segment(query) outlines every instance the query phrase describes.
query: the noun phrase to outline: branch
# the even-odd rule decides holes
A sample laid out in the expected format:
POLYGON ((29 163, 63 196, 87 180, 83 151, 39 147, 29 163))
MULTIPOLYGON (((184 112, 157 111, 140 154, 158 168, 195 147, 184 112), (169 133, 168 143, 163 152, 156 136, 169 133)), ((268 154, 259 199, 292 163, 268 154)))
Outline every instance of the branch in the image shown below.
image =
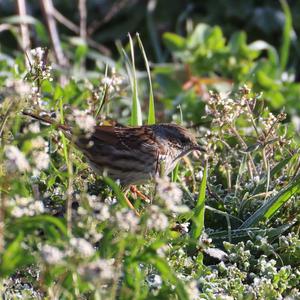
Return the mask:
MULTIPOLYGON (((67 28, 77 34, 80 34, 80 29, 78 26, 68 19, 57 10, 54 7, 53 10, 53 15, 55 19, 67 28)), ((86 40, 88 45, 96 49, 100 52, 107 56, 111 56, 111 52, 108 48, 101 44, 100 44, 88 37, 87 38, 86 40)))
MULTIPOLYGON (((27 16, 26 7, 26 0, 17 0, 17 6, 18 14, 20 17, 20 21, 21 41, 21 46, 24 53, 28 53, 31 47, 30 40, 30 35, 29 31, 28 24, 22 22, 22 19, 27 16)), ((28 68, 29 67, 28 64, 29 62, 26 60, 25 59, 28 68)))
POLYGON ((57 28, 55 19, 54 18, 53 14, 54 8, 52 0, 40 0, 40 2, 46 21, 46 22, 50 36, 54 51, 57 61, 60 66, 64 67, 68 65, 68 61, 63 52, 61 45, 57 28))

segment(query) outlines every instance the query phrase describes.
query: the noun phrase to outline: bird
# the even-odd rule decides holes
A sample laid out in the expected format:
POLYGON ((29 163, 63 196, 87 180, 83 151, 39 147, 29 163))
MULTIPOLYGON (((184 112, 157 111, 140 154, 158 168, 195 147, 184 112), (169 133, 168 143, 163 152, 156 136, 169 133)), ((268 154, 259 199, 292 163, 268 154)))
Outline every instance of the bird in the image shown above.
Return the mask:
POLYGON ((146 125, 133 127, 100 125, 95 127, 90 135, 76 134, 73 128, 69 126, 56 123, 56 121, 50 118, 29 112, 23 110, 23 114, 48 124, 52 124, 59 129, 63 131, 66 135, 84 155, 92 168, 96 173, 102 175, 104 171, 111 178, 120 182, 121 186, 125 187, 142 184, 162 174, 166 176, 171 173, 181 158, 194 151, 200 151, 205 152, 204 146, 199 145, 194 135, 187 129, 182 126, 171 123, 164 123, 152 125, 146 125))
POLYGON ((137 216, 141 216, 135 208, 126 195, 129 190, 138 195, 144 200, 149 201, 149 198, 141 193, 134 185, 143 184, 154 179, 158 176, 167 176, 175 167, 181 158, 194 151, 200 151, 205 152, 205 150, 197 141, 194 135, 187 129, 177 124, 169 123, 131 127, 121 126, 119 124, 112 126, 103 125, 95 126, 90 134, 80 134, 70 126, 64 124, 60 124, 51 118, 26 111, 23 111, 23 114, 31 117, 45 123, 52 125, 58 129, 63 131, 67 138, 83 153, 89 164, 97 174, 107 176, 120 183, 121 187, 125 190, 125 200, 130 208, 134 211, 137 216))

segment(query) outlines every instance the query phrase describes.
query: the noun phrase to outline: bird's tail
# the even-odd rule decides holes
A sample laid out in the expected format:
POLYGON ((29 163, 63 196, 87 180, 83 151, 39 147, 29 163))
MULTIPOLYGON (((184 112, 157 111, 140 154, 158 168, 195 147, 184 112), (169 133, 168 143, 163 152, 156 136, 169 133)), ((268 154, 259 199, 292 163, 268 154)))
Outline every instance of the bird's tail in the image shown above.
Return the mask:
POLYGON ((22 111, 23 115, 29 116, 35 119, 48 124, 50 125, 54 125, 55 128, 60 129, 65 132, 71 133, 71 129, 69 126, 57 123, 56 121, 52 119, 47 116, 43 116, 33 113, 26 111, 22 111))

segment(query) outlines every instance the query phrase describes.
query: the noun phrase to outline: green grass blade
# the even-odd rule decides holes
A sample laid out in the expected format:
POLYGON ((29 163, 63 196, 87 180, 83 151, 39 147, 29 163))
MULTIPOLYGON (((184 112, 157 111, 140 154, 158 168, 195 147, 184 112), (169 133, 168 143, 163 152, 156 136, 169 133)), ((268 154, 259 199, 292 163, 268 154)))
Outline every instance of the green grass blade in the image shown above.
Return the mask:
POLYGON ((240 226, 240 229, 252 227, 258 223, 260 221, 264 219, 270 219, 279 208, 283 205, 295 194, 299 192, 300 192, 300 174, 295 177, 293 181, 289 184, 276 195, 270 199, 263 205, 250 217, 240 226))
MULTIPOLYGON (((274 176, 284 168, 296 154, 294 154, 279 162, 270 172, 270 178, 272 178, 274 176)), ((267 176, 266 176, 262 178, 252 193, 254 195, 261 193, 264 191, 266 183, 267 183, 267 176)))
POLYGON ((282 71, 286 69, 287 62, 288 62, 290 46, 291 42, 292 24, 292 18, 290 9, 286 0, 280 0, 281 6, 283 10, 285 17, 285 24, 284 26, 282 39, 280 51, 280 64, 282 71))
MULTIPOLYGON (((68 148, 67 140, 64 134, 60 131, 61 139, 62 139, 63 147, 64 158, 67 165, 68 167, 69 163, 68 148)), ((60 120, 61 124, 64 124, 64 114, 63 101, 61 97, 59 103, 60 116, 60 120)))
POLYGON ((113 191, 115 194, 118 201, 121 205, 123 207, 128 207, 127 202, 125 198, 124 193, 122 192, 120 187, 115 181, 108 177, 103 177, 104 182, 109 186, 110 186, 113 191))
POLYGON ((141 107, 138 96, 138 89, 136 71, 135 65, 134 48, 132 39, 129 33, 130 50, 131 54, 132 68, 132 77, 133 75, 132 82, 133 96, 132 103, 132 107, 130 125, 133 126, 141 126, 142 124, 142 116, 141 107))
POLYGON ((176 182, 178 179, 179 172, 180 162, 178 162, 176 166, 172 172, 171 175, 171 180, 172 182, 176 182))
POLYGON ((136 34, 139 46, 143 55, 147 72, 149 83, 149 102, 148 121, 148 125, 150 125, 155 124, 156 120, 155 119, 155 111, 154 100, 153 89, 152 85, 151 74, 148 60, 143 46, 142 42, 138 33, 136 34))
MULTIPOLYGON (((250 228, 238 229, 232 230, 231 235, 232 239, 231 243, 237 243, 242 241, 246 241, 250 239, 259 235, 268 237, 268 239, 272 239, 276 238, 282 234, 287 230, 293 226, 293 223, 289 224, 285 224, 275 228, 267 228, 263 229, 259 228, 250 228)), ((221 230, 223 231, 218 231, 210 233, 209 237, 212 238, 212 239, 214 243, 219 245, 223 245, 223 242, 228 240, 228 232, 225 230, 221 230)))
POLYGON ((194 215, 192 219, 193 223, 192 224, 191 234, 194 239, 198 239, 200 236, 203 230, 204 226, 204 222, 205 204, 205 199, 207 180, 207 163, 206 163, 203 174, 203 176, 200 187, 200 190, 196 206, 194 210, 195 210, 194 215))

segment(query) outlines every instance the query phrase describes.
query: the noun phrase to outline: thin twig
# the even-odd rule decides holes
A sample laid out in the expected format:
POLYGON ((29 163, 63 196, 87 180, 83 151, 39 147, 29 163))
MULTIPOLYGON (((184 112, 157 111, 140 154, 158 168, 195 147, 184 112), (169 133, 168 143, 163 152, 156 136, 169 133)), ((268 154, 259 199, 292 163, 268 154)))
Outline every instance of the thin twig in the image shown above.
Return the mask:
MULTIPOLYGON (((78 0, 78 6, 80 18, 80 36, 84 44, 86 45, 87 32, 86 29, 87 15, 86 4, 86 0, 78 0)), ((80 60, 80 69, 83 71, 85 67, 85 60, 84 58, 80 60)))
POLYGON ((80 20, 80 37, 85 41, 86 41, 87 33, 86 29, 87 15, 86 4, 86 0, 79 0, 78 6, 79 10, 80 20))
MULTIPOLYGON (((90 36, 103 25, 108 22, 125 7, 129 1, 130 0, 120 0, 117 2, 113 3, 113 4, 110 9, 101 20, 92 22, 88 29, 88 35, 90 36)), ((137 1, 135 0, 134 1, 130 1, 134 3, 137 1)))
MULTIPOLYGON (((77 34, 80 34, 80 29, 78 26, 68 19, 57 10, 56 10, 54 6, 53 11, 53 15, 56 20, 70 30, 77 34)), ((107 56, 111 56, 111 52, 108 48, 103 45, 98 43, 92 39, 88 37, 86 37, 86 41, 88 45, 96 49, 100 52, 107 56)))
MULTIPOLYGON (((29 51, 31 47, 30 42, 30 35, 28 25, 26 22, 22 22, 22 18, 23 19, 27 16, 26 7, 26 1, 24 0, 17 0, 17 3, 18 13, 20 17, 20 27, 21 37, 22 49, 24 52, 25 53, 29 51)), ((28 68, 28 62, 26 59, 26 64, 28 68)))
POLYGON ((63 52, 61 45, 57 28, 55 19, 54 18, 53 14, 54 8, 52 0, 40 0, 41 7, 45 17, 47 25, 54 51, 57 61, 60 66, 64 67, 68 65, 68 61, 63 52))
MULTIPOLYGON (((258 173, 254 163, 252 156, 251 157, 250 153, 247 153, 248 159, 247 164, 251 179, 253 179, 253 169, 257 175, 258 173)), ((238 131, 236 129, 234 125, 231 125, 230 127, 233 133, 234 133, 238 140, 240 144, 244 149, 245 150, 247 149, 247 145, 246 143, 240 135, 238 131)))

